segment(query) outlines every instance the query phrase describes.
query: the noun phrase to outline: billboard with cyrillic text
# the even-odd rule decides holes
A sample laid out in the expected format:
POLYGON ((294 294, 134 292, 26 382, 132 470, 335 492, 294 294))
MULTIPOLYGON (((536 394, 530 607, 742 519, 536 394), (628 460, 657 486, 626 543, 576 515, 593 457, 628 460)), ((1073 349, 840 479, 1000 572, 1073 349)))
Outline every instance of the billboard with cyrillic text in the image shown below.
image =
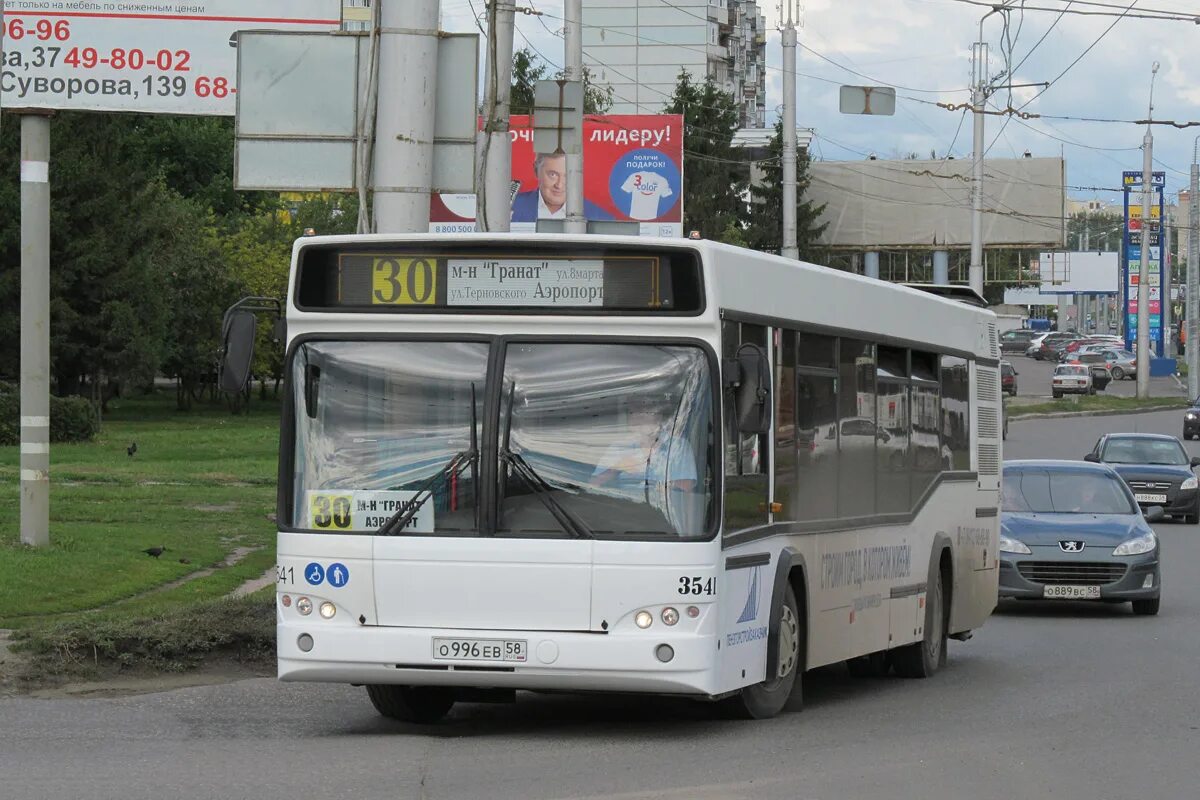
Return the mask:
MULTIPOLYGON (((641 235, 681 236, 683 232, 682 173, 683 155, 682 115, 587 115, 584 124, 584 214, 589 221, 639 222, 641 235)), ((532 119, 521 114, 510 118, 512 153, 511 231, 535 231, 538 219, 564 219, 567 177, 564 156, 534 153, 532 119)), ((445 194, 432 197, 430 215, 430 232, 474 232, 475 228, 475 194, 445 194)))
POLYGON ((255 29, 310 32, 337 30, 340 26, 341 0, 191 0, 187 2, 162 2, 154 0, 5 0, 3 18, 3 66, 0 70, 0 106, 6 108, 105 111, 234 116, 236 107, 237 31, 255 29))

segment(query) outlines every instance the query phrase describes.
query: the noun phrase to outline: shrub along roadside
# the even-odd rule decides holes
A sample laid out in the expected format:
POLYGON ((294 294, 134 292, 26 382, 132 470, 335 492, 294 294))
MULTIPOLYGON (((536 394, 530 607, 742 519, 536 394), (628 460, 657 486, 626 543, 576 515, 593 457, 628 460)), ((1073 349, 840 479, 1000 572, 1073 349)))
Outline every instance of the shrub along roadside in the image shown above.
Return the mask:
MULTIPOLYGON (((50 397, 50 441, 55 443, 92 441, 99 430, 99 418, 92 404, 85 398, 76 396, 66 397, 50 397)), ((20 397, 18 388, 12 384, 0 382, 0 446, 12 446, 20 443, 20 397)))
POLYGON ((266 668, 273 665, 275 656, 275 625, 274 586, 246 597, 214 599, 147 617, 100 613, 83 615, 53 625, 13 632, 12 651, 20 657, 16 680, 40 684, 58 680, 105 677, 121 673, 182 672, 194 669, 211 660, 233 661, 246 666, 266 668))

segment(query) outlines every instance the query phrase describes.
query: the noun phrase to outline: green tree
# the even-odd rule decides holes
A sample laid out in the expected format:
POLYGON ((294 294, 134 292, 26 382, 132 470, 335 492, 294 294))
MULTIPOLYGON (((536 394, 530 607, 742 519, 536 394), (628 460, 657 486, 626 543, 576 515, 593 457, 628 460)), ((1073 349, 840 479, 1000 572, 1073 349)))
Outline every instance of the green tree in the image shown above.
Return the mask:
MULTIPOLYGON (((757 164, 761 179, 750 184, 750 218, 745 234, 747 245, 753 249, 775 253, 780 252, 782 245, 783 198, 782 193, 782 124, 777 122, 774 136, 768 146, 769 158, 757 164)), ((797 189, 796 221, 798 250, 801 260, 813 260, 816 241, 825 229, 827 223, 819 223, 826 206, 814 207, 811 201, 804 199, 810 184, 809 170, 810 158, 807 150, 799 150, 796 167, 797 189)))
MULTIPOLYGON (((523 48, 514 52, 510 96, 510 113, 516 115, 532 115, 534 108, 534 85, 539 81, 548 79, 549 68, 545 62, 529 48, 523 48)), ((584 86, 584 111, 588 114, 605 114, 611 109, 613 102, 613 90, 611 86, 597 86, 590 69, 585 66, 583 70, 584 86)), ((564 73, 560 71, 555 74, 555 78, 562 78, 564 73)))
POLYGON ((739 126, 739 113, 731 95, 719 89, 711 77, 697 84, 686 70, 681 70, 673 96, 663 109, 664 113, 684 115, 684 186, 683 193, 685 230, 698 230, 704 237, 720 239, 731 229, 743 227, 747 215, 744 197, 748 182, 745 173, 745 165, 731 145, 733 136, 739 126))
POLYGON ((1102 252, 1119 251, 1122 243, 1123 227, 1123 217, 1120 213, 1100 211, 1073 213, 1068 221, 1067 236, 1067 249, 1071 251, 1083 251, 1085 242, 1089 251, 1102 252))

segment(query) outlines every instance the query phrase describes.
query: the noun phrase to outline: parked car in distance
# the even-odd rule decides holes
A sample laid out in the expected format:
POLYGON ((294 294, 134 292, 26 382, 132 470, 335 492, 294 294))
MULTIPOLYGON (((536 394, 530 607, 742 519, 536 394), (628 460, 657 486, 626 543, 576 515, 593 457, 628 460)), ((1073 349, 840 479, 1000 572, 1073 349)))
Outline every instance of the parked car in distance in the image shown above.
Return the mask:
POLYGON ((1012 396, 1016 396, 1018 389, 1017 378, 1019 374, 1011 363, 1007 361, 1000 361, 1002 391, 1012 396))
POLYGON ((1055 367, 1051 383, 1052 396, 1056 399, 1060 399, 1065 393, 1088 394, 1094 394, 1095 390, 1090 366, 1073 364, 1062 364, 1055 367))
POLYGON ((1200 398, 1196 398, 1191 402, 1190 407, 1186 410, 1184 415, 1183 440, 1189 440, 1194 437, 1200 438, 1200 398))
POLYGON ((1035 341, 1036 345, 1032 352, 1027 351, 1027 354, 1038 360, 1043 360, 1049 357, 1057 358, 1057 351, 1054 346, 1061 343, 1065 346, 1065 343, 1073 340, 1079 338, 1076 334, 1068 332, 1052 332, 1035 341))
POLYGON ((1145 508, 1156 506, 1163 508, 1165 513, 1173 517, 1179 517, 1191 524, 1200 523, 1200 486, 1193 469, 1200 464, 1200 458, 1190 458, 1179 440, 1173 437, 1159 434, 1120 433, 1103 435, 1091 452, 1084 457, 1086 461, 1109 464, 1129 486, 1139 504, 1145 508))
POLYGON ((1159 612, 1161 597, 1160 544, 1149 523, 1161 519, 1164 511, 1156 506, 1142 513, 1129 487, 1111 467, 1083 462, 1026 460, 1007 462, 1003 468, 1001 511, 999 598, 1131 602, 1135 615, 1153 615, 1159 612))
POLYGON ((1034 339, 1041 335, 1040 332, 1027 329, 1014 329, 1002 333, 999 338, 1001 351, 1004 353, 1024 353, 1034 339))

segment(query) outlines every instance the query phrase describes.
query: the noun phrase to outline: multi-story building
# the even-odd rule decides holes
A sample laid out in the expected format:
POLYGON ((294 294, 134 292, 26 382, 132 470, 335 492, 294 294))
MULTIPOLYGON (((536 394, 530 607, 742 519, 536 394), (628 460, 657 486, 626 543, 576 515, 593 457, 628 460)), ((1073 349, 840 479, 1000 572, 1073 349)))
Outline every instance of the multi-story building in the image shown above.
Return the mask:
POLYGON ((613 87, 613 113, 659 113, 673 95, 680 70, 687 70, 697 81, 711 76, 722 89, 732 94, 739 106, 741 127, 764 128, 766 123, 766 21, 755 0, 583 0, 583 37, 584 61, 597 83, 613 87))

